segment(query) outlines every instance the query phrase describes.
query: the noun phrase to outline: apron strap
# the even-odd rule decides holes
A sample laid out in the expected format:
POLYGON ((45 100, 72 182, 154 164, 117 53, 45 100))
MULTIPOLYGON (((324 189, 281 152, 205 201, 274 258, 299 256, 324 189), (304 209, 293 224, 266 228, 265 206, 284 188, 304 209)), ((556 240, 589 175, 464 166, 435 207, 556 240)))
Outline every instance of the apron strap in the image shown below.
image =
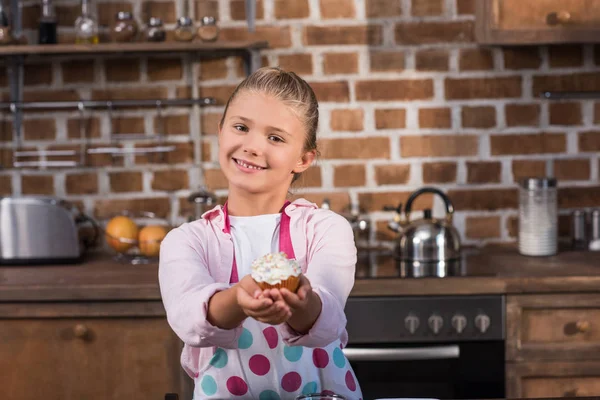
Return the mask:
MULTIPOLYGON (((281 216, 279 238, 279 251, 285 253, 289 259, 295 259, 295 255, 292 244, 290 232, 290 217, 284 211, 286 207, 290 204, 290 201, 286 201, 280 210, 281 216)), ((234 250, 231 275, 229 283, 235 283, 239 282, 239 278, 237 269, 237 265, 234 250)), ((231 228, 227 207, 227 201, 223 207, 225 226, 223 230, 224 233, 230 234, 231 228)))

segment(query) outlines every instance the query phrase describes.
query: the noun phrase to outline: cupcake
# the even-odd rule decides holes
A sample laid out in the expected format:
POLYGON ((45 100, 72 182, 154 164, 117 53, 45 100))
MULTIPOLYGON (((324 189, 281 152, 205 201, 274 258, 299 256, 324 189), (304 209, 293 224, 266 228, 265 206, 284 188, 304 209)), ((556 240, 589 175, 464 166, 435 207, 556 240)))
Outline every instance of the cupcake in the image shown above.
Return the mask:
POLYGON ((251 276, 257 283, 261 289, 277 288, 278 289, 285 288, 295 293, 299 284, 301 269, 296 261, 288 259, 284 252, 277 253, 269 253, 255 260, 251 266, 251 276))

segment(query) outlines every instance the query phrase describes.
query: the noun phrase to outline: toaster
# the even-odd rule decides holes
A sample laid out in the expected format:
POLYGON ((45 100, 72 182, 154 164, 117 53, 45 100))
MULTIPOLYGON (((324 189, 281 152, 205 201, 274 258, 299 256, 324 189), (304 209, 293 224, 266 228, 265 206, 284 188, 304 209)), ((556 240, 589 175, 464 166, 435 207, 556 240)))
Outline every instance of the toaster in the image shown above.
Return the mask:
POLYGON ((92 245, 98 235, 98 227, 93 219, 80 212, 66 201, 53 197, 25 196, 16 197, 0 197, 0 264, 46 264, 76 262, 80 261, 85 249, 92 245), (86 240, 80 233, 80 226, 85 223, 91 223, 95 231, 92 240, 86 240))

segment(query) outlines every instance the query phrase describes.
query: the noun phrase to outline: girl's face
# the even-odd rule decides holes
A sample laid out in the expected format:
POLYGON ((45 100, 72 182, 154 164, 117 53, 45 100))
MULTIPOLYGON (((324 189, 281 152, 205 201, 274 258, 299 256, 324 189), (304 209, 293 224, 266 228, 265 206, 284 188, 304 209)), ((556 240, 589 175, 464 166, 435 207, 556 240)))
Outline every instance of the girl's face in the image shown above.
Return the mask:
POLYGON ((315 151, 304 152, 306 136, 305 127, 292 109, 281 101, 269 95, 246 91, 241 93, 230 103, 222 126, 219 130, 219 161, 221 168, 229 183, 230 189, 239 189, 253 194, 287 192, 294 173, 300 173, 307 169, 314 159, 315 151))

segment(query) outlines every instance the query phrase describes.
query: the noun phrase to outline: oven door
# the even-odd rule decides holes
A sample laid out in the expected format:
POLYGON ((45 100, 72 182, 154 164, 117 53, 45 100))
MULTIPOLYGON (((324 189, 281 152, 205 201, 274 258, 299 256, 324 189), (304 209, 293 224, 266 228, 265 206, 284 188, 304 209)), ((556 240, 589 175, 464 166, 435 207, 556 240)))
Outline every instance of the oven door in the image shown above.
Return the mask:
POLYGON ((350 345, 343 350, 353 368, 365 399, 390 398, 433 398, 440 399, 505 398, 504 379, 504 341, 491 341, 489 342, 467 342, 438 344, 424 343, 404 344, 350 345))

